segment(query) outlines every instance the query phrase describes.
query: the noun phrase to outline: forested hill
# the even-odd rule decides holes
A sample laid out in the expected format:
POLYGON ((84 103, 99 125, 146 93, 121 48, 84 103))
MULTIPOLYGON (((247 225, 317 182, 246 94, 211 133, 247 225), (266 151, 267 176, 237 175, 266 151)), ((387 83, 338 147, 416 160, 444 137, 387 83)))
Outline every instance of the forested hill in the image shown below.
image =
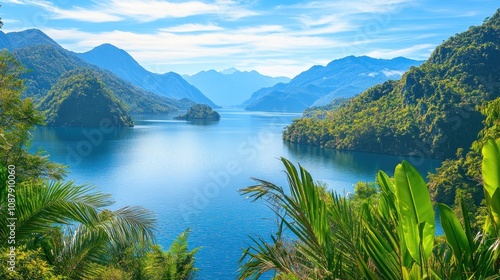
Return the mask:
POLYGON ((182 104, 183 102, 159 96, 136 87, 108 71, 100 69, 80 59, 70 52, 62 48, 52 45, 46 45, 42 44, 25 47, 17 49, 13 52, 15 56, 29 71, 24 75, 26 87, 25 96, 32 97, 37 104, 67 71, 73 70, 81 68, 88 69, 92 69, 97 78, 101 79, 108 89, 112 89, 115 96, 121 101, 127 105, 132 113, 157 113, 177 111, 182 105, 189 106, 195 103, 182 104))
POLYGON ((46 116, 46 124, 50 126, 133 126, 132 118, 128 115, 126 106, 120 102, 97 76, 94 70, 81 69, 68 71, 52 88, 41 102, 39 108, 46 116))
POLYGON ((479 109, 500 95, 500 10, 480 26, 472 27, 468 30, 452 37, 436 48, 430 58, 421 66, 412 68, 398 81, 389 81, 368 90, 333 110, 328 111, 323 121, 316 118, 305 118, 296 120, 284 132, 283 136, 285 140, 298 143, 317 145, 332 148, 440 158, 447 158, 453 156, 459 147, 469 147, 482 127, 483 118, 479 109))

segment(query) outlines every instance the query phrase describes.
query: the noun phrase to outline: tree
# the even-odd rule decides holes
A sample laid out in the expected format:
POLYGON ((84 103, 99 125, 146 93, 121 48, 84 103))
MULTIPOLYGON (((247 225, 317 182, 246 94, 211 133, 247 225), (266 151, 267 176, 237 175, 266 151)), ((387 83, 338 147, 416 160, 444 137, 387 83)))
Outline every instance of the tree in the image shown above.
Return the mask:
POLYGON ((46 177, 54 179, 62 179, 65 174, 64 168, 60 165, 52 163, 48 160, 47 156, 40 152, 34 155, 29 153, 28 150, 31 136, 30 131, 35 125, 39 125, 43 123, 43 117, 39 112, 35 110, 33 103, 30 98, 22 99, 20 97, 24 89, 24 84, 20 77, 24 72, 24 69, 12 54, 4 50, 0 55, 0 161, 4 166, 11 165, 15 165, 17 171, 18 181, 22 181, 42 177, 46 177))

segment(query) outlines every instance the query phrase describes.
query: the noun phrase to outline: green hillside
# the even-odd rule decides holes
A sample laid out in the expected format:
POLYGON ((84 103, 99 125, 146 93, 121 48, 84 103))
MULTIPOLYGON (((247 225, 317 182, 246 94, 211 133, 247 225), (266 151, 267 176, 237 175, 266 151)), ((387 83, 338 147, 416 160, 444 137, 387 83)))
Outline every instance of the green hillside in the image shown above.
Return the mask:
POLYGON ((364 151, 437 158, 448 158, 454 155, 459 147, 469 147, 476 138, 482 127, 483 117, 480 112, 487 102, 494 99, 500 95, 500 89, 496 81, 500 81, 500 12, 498 11, 481 26, 471 27, 468 31, 455 35, 436 48, 432 55, 422 66, 412 68, 398 81, 389 81, 371 88, 343 105, 327 112, 325 119, 311 118, 298 119, 284 131, 283 138, 287 141, 321 146, 329 148, 364 151))
POLYGON ((65 74, 52 88, 41 102, 39 108, 46 116, 46 124, 49 126, 133 126, 133 122, 125 107, 104 84, 99 78, 96 78, 95 72, 88 70, 72 70, 65 74))
MULTIPOLYGON (((179 107, 187 105, 183 102, 159 96, 136 87, 108 71, 100 69, 85 62, 70 52, 52 45, 36 45, 14 50, 15 57, 30 71, 22 77, 25 78, 26 90, 22 96, 32 97, 37 104, 60 78, 68 71, 79 68, 83 68, 91 70, 95 77, 101 80, 108 88, 113 89, 114 96, 129 107, 131 113, 165 113, 178 111, 179 107)), ((191 101, 189 105, 193 104, 191 101)))

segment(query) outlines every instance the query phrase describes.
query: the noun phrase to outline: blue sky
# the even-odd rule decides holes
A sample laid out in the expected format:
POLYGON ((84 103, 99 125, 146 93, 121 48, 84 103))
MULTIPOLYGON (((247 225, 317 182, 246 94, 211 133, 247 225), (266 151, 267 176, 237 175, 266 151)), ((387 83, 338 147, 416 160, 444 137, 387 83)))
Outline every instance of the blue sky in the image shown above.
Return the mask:
POLYGON ((500 1, 470 0, 458 1, 420 0, 347 0, 321 1, 195 0, 185 1, 139 0, 83 1, 61 0, 56 1, 40 0, 1 0, 0 16, 4 22, 3 32, 18 31, 37 27, 70 51, 84 52, 104 43, 110 43, 129 52, 138 62, 150 71, 161 73, 172 71, 182 74, 193 74, 202 70, 214 69, 221 70, 232 67, 242 70, 256 70, 266 75, 292 77, 314 65, 326 65, 329 61, 351 55, 366 55, 379 58, 390 58, 401 56, 417 59, 427 59, 435 47, 454 34, 467 30, 472 25, 478 25, 500 7, 500 1))

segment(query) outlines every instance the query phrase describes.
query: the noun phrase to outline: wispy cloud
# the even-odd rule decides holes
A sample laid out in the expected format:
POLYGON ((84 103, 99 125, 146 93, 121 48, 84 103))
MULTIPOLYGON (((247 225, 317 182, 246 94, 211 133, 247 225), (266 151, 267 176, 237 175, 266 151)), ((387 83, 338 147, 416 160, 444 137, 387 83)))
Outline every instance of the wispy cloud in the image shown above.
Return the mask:
POLYGON ((336 1, 314 1, 288 6, 294 8, 311 10, 322 11, 327 10, 334 11, 338 15, 347 15, 358 14, 377 13, 392 12, 407 6, 413 5, 414 0, 361 0, 357 1, 347 0, 338 0, 336 1))
POLYGON ((389 78, 394 77, 400 77, 407 71, 405 70, 393 70, 386 69, 382 70, 382 72, 385 76, 389 78))
POLYGON ((258 13, 248 9, 231 0, 220 0, 210 3, 199 1, 191 1, 177 2, 154 0, 122 0, 94 1, 89 5, 85 6, 74 6, 70 8, 61 8, 51 2, 44 0, 9 0, 8 2, 12 4, 37 6, 44 9, 50 13, 54 19, 67 19, 85 22, 110 22, 123 21, 128 19, 132 19, 138 22, 150 22, 166 18, 181 18, 202 15, 214 15, 231 20, 239 18, 257 15, 258 13))
MULTIPOLYGON (((451 6, 447 3, 429 1, 401 0, 315 0, 293 1, 215 0, 89 0, 82 1, 54 0, 4 0, 2 9, 9 15, 5 20, 4 31, 17 31, 29 28, 40 28, 64 47, 72 51, 82 52, 104 43, 110 43, 124 49, 150 70, 157 72, 175 71, 186 73, 214 68, 223 69, 234 66, 244 70, 258 70, 268 74, 293 76, 315 64, 325 64, 332 60, 349 55, 367 55, 379 58, 389 58, 404 56, 415 59, 426 59, 437 45, 450 36, 480 22, 498 6, 487 0, 464 0, 464 5, 451 6), (9 8, 13 8, 11 13, 7 12, 9 8), (20 21, 8 21, 15 18, 20 21)), ((381 73, 377 75, 396 75, 396 73, 381 73)))
POLYGON ((373 51, 367 53, 368 56, 379 58, 392 58, 401 56, 406 57, 411 57, 419 59, 426 59, 434 49, 437 46, 430 44, 420 44, 409 47, 398 49, 399 48, 389 49, 381 49, 373 51))
POLYGON ((164 28, 160 28, 159 31, 163 32, 182 33, 199 32, 214 31, 218 31, 223 30, 223 28, 219 26, 212 24, 202 24, 188 23, 190 24, 186 24, 175 26, 164 28))

